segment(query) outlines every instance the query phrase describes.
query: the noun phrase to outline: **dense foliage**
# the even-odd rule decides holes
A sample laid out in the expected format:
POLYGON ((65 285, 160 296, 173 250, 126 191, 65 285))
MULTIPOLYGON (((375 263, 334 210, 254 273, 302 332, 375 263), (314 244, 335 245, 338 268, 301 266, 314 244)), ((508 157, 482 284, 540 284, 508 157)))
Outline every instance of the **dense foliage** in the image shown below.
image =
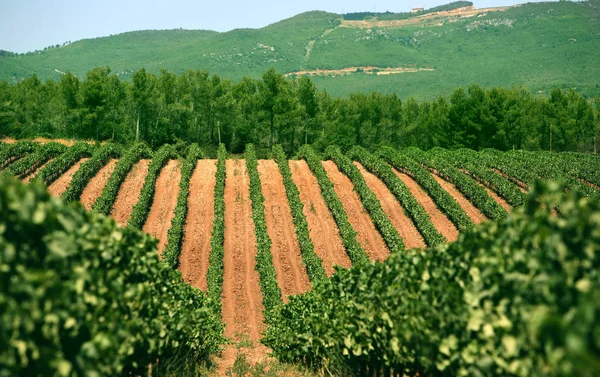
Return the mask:
POLYGON ((59 143, 51 142, 42 146, 38 146, 32 153, 10 165, 6 170, 9 173, 22 178, 32 173, 50 159, 55 157, 63 153, 67 150, 67 147, 59 143))
POLYGON ((21 158, 26 155, 32 153, 40 147, 39 144, 31 142, 19 142, 11 145, 6 145, 0 152, 0 168, 3 169, 8 165, 14 161, 21 158))
POLYGON ((208 362, 209 356, 217 352, 223 340, 220 320, 207 307, 203 294, 183 282, 179 274, 158 261, 155 240, 134 229, 120 227, 110 218, 86 210, 79 204, 66 204, 49 196, 42 183, 36 181, 26 186, 9 177, 0 176, 0 296, 0 376, 91 376, 146 375, 149 364, 155 364, 154 374, 182 372, 192 374, 199 364, 208 362))
POLYGON ((339 272, 325 282, 317 284, 311 292, 291 298, 288 304, 278 307, 264 341, 281 360, 299 362, 337 372, 341 375, 370 376, 380 375, 473 376, 595 376, 600 369, 600 344, 597 336, 600 330, 600 275, 598 271, 600 243, 600 202, 575 192, 565 193, 558 185, 537 183, 529 197, 527 204, 498 222, 489 222, 461 234, 457 242, 425 250, 394 254, 385 263, 373 263, 339 272), (552 215, 551 208, 560 207, 560 216, 552 215))
POLYGON ((81 142, 82 143, 77 143, 71 147, 63 154, 54 159, 41 170, 36 177, 40 179, 48 186, 63 174, 77 162, 83 158, 90 157, 96 148, 95 146, 90 144, 81 142))

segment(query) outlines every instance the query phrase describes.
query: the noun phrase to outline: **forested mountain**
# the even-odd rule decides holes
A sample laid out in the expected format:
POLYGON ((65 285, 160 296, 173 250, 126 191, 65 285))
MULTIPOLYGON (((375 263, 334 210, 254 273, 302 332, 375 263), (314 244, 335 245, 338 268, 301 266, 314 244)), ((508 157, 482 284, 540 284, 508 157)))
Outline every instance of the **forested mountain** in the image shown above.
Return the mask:
POLYGON ((36 74, 40 79, 59 80, 69 71, 82 81, 90 69, 100 66, 109 66, 112 73, 128 81, 133 80, 136 71, 144 67, 148 73, 158 74, 163 68, 178 75, 191 69, 207 70, 225 79, 238 81, 245 77, 257 79, 268 69, 272 67, 284 75, 311 73, 316 86, 335 96, 344 96, 354 92, 378 91, 384 94, 395 93, 402 98, 433 99, 440 95, 449 95, 457 87, 476 83, 484 87, 522 85, 535 94, 549 95, 552 88, 573 89, 587 97, 595 97, 600 87, 600 12, 597 0, 578 3, 562 2, 526 4, 516 7, 478 10, 468 7, 440 13, 388 14, 340 15, 316 11, 304 13, 260 29, 239 29, 221 33, 199 30, 140 31, 68 43, 25 54, 14 54, 4 51, 0 55, 0 80, 14 83, 36 74))

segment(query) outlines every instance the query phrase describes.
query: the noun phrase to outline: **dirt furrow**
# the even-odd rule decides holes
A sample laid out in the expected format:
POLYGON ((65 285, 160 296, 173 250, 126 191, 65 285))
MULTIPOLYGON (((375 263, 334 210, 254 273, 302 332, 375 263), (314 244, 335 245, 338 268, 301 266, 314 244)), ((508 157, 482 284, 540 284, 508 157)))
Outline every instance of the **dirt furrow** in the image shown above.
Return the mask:
POLYGON ((490 189, 486 186, 476 181, 477 185, 478 184, 485 189, 489 196, 493 198, 499 205, 503 207, 506 211, 511 212, 512 208, 506 201, 506 200, 490 189))
POLYGON ((92 206, 101 194, 108 180, 112 174, 118 161, 117 159, 111 159, 104 167, 100 169, 96 176, 92 178, 82 193, 81 197, 81 201, 84 206, 87 210, 91 210, 92 206))
POLYGON ((170 227, 176 205, 179 192, 179 186, 181 178, 181 163, 176 160, 170 160, 162 169, 156 181, 155 192, 153 202, 145 224, 143 228, 143 231, 155 237, 159 240, 158 245, 158 252, 160 256, 166 245, 168 230, 170 227))
POLYGON ((59 177, 53 182, 52 182, 48 188, 48 192, 52 195, 56 197, 60 197, 68 188, 75 173, 79 170, 80 166, 88 160, 88 158, 83 158, 76 163, 67 170, 64 174, 59 177))
POLYGON ((315 253, 321 258, 326 274, 330 277, 334 272, 334 266, 337 265, 348 269, 351 265, 351 261, 346 253, 336 224, 323 197, 317 180, 304 160, 290 160, 289 164, 293 180, 299 191, 299 195, 302 202, 304 204, 303 211, 307 221, 309 230, 309 235, 314 245, 315 253))
POLYGON ((273 262, 276 272, 278 283, 281 289, 284 301, 288 302, 286 296, 305 292, 311 288, 310 280, 303 262, 299 244, 296 237, 294 224, 282 177, 275 160, 259 160, 257 169, 261 180, 261 188, 265 201, 265 216, 267 231, 272 242, 271 247, 271 252, 273 256, 273 262))
POLYGON ((38 175, 39 172, 51 162, 55 159, 51 158, 36 169, 24 178, 23 181, 24 183, 28 183, 34 178, 38 175))
POLYGON ((431 172, 432 177, 436 180, 441 187, 449 193, 476 225, 487 220, 487 218, 468 200, 450 183, 446 181, 437 175, 431 172))
POLYGON ((152 160, 141 160, 136 164, 135 164, 120 187, 119 191, 111 212, 111 216, 119 223, 123 226, 126 226, 133 209, 139 198, 139 195, 144 184, 145 179, 148 173, 149 165, 152 160))
POLYGON ((353 163, 360 171, 367 184, 376 196, 380 203, 383 210, 402 238, 405 245, 406 249, 417 248, 423 248, 426 246, 422 236, 412 221, 408 216, 400 203, 394 195, 385 184, 377 176, 367 171, 358 161, 353 163))
POLYGON ((389 251, 386 246, 384 241, 375 226, 371 218, 364 208, 358 194, 354 191, 354 187, 350 179, 341 172, 333 161, 322 161, 322 164, 329 178, 334 185, 334 190, 340 199, 347 214, 349 222, 357 233, 357 239, 368 255, 369 259, 383 261, 389 256, 389 251))
POLYGON ((214 214, 214 193, 217 165, 217 160, 199 160, 191 177, 188 200, 188 209, 184 228, 181 252, 179 259, 179 268, 182 274, 182 278, 191 285, 203 291, 207 291, 207 282, 206 277, 209 263, 211 231, 214 214))
POLYGON ((459 235, 459 232, 452 222, 447 217, 436 205, 432 199, 419 185, 419 184, 408 175, 393 169, 394 173, 403 181, 417 201, 425 210, 430 217, 433 224, 438 231, 450 242, 456 241, 459 235))
POLYGON ((498 174, 509 180, 517 185, 518 189, 524 193, 527 193, 529 188, 528 185, 521 181, 515 178, 509 176, 500 170, 495 168, 492 168, 493 171, 498 174))

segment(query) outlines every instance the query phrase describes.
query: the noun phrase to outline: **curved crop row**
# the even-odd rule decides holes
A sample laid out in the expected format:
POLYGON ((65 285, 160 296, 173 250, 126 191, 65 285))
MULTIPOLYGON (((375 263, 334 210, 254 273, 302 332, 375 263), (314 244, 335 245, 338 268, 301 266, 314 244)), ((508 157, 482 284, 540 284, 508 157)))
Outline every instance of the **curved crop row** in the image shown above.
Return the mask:
POLYGON ((140 193, 138 201, 134 207, 131 215, 128 221, 128 226, 140 229, 143 227, 151 208, 154 197, 156 181, 161 170, 168 161, 173 158, 177 158, 177 150, 171 145, 164 145, 155 153, 149 166, 148 173, 145 179, 144 184, 140 193))
POLYGON ((61 197, 64 201, 69 202, 79 200, 85 188, 91 179, 97 174, 100 169, 106 165, 111 158, 117 158, 121 155, 122 149, 121 147, 111 143, 108 143, 96 150, 90 159, 81 166, 74 175, 68 188, 62 195, 61 197))
POLYGON ((563 194, 560 185, 534 186, 526 205, 515 210, 505 220, 485 223, 468 231, 457 242, 423 250, 394 254, 382 263, 364 265, 339 272, 310 292, 292 297, 288 303, 279 307, 263 341, 281 361, 301 363, 331 371, 333 375, 371 376, 527 376, 540 377, 595 376, 600 358, 594 336, 600 329, 600 275, 597 271, 600 253, 589 252, 600 248, 600 202, 577 193, 563 194), (553 215, 551 209, 557 206, 562 209, 560 217, 553 215))
POLYGON ((591 155, 583 153, 566 152, 558 154, 554 154, 553 157, 558 159, 562 166, 563 170, 574 176, 594 185, 600 186, 600 169, 597 168, 600 164, 600 158, 596 155, 591 155))
POLYGON ((404 244, 396 229, 390 221, 383 210, 379 201, 375 195, 366 183, 361 173, 348 157, 344 156, 338 147, 331 146, 327 148, 326 153, 333 160, 343 173, 347 175, 354 185, 354 189, 358 194, 365 208, 372 218, 374 223, 381 234, 387 246, 392 253, 399 252, 404 250, 404 244))
POLYGON ((96 146, 81 142, 73 145, 63 154, 57 157, 40 171, 36 178, 40 179, 48 186, 64 173, 79 160, 85 157, 89 157, 96 148, 96 146))
POLYGON ((442 188, 436 180, 432 177, 428 171, 412 159, 389 147, 382 147, 378 152, 379 156, 396 169, 412 177, 428 194, 434 201, 440 210, 452 221, 459 231, 463 232, 473 227, 474 223, 460 206, 448 192, 442 188))
POLYGON ((64 153, 67 149, 67 147, 60 143, 50 142, 35 149, 32 153, 10 165, 6 170, 9 173, 20 178, 22 178, 30 174, 50 159, 60 154, 64 153))
POLYGON ((526 189, 535 185, 541 178, 530 170, 526 168, 519 162, 509 158, 506 158, 506 153, 491 149, 486 149, 476 153, 478 160, 484 165, 495 170, 501 174, 505 175, 508 179, 526 189))
POLYGON ((224 246, 225 202, 224 198, 226 177, 226 164, 227 152, 224 144, 220 144, 218 150, 218 156, 214 195, 214 215, 211 234, 211 249, 209 259, 209 264, 207 274, 207 285, 208 297, 211 301, 216 313, 221 314, 221 302, 223 282, 224 261, 224 246))
POLYGON ((121 186, 128 174, 136 163, 141 159, 145 157, 150 157, 152 153, 148 147, 142 143, 138 143, 127 149, 127 151, 117 163, 114 170, 102 191, 102 193, 95 202, 92 207, 93 211, 107 215, 111 212, 121 186))
POLYGON ((282 294, 277 282, 276 273, 273 263, 273 259, 271 251, 271 240, 268 234, 265 217, 264 204, 264 197, 262 193, 260 178, 257 168, 257 161, 253 144, 247 144, 245 152, 246 165, 250 181, 250 196, 252 204, 252 214, 254 225, 257 245, 256 268, 259 273, 259 278, 262 294, 263 292, 263 305, 265 309, 265 316, 267 323, 270 323, 271 314, 274 307, 282 302, 282 294))
POLYGON ((188 150, 187 156, 183 164, 181 171, 180 189, 171 225, 168 231, 167 244, 165 249, 162 254, 162 261, 172 268, 177 268, 181 247, 184 226, 188 208, 189 185, 191 177, 199 159, 204 158, 204 154, 197 144, 191 144, 188 150))
POLYGON ((3 169, 9 164, 17 159, 21 158, 27 154, 31 153, 41 147, 40 144, 27 141, 21 141, 5 146, 0 152, 0 169, 3 169))
POLYGON ((359 243, 356 237, 357 233, 352 227, 348 220, 347 214, 336 192, 321 163, 321 160, 310 146, 306 145, 299 150, 298 157, 304 159, 317 180, 323 197, 338 227, 340 236, 347 254, 353 265, 368 262, 368 257, 365 251, 359 243))
POLYGON ((379 177, 385 184, 399 201, 423 237, 428 246, 434 246, 446 242, 445 238, 435 227, 431 221, 430 217, 422 206, 416 200, 408 188, 396 174, 392 171, 391 167, 379 158, 371 154, 363 148, 359 146, 354 146, 347 154, 349 158, 357 160, 368 170, 379 177))
POLYGON ((428 152, 424 152, 416 148, 406 148, 407 154, 422 164, 428 167, 441 176, 455 185, 458 190, 490 219, 495 220, 501 219, 507 217, 507 211, 503 208, 492 198, 488 194, 485 189, 478 185, 473 179, 454 167, 444 161, 443 156, 435 153, 435 150, 428 152))
POLYGON ((293 181, 287 158, 282 147, 278 144, 273 147, 274 158, 278 165, 282 176, 293 219, 295 226, 295 230, 302 254, 303 261, 306 266, 308 275, 313 283, 327 278, 321 259, 317 255, 314 250, 314 246, 309 234, 308 224, 303 212, 304 205, 300 199, 300 195, 297 187, 293 181))
POLYGON ((156 250, 156 240, 134 229, 121 227, 109 217, 85 210, 78 202, 69 204, 52 199, 41 182, 25 185, 10 177, 0 177, 0 236, 0 296, 2 300, 2 319, 0 323, 0 373, 4 376, 147 376, 149 365, 158 363, 160 375, 188 375, 209 362, 211 355, 216 354, 224 341, 221 319, 212 313, 203 294, 182 281, 179 274, 160 263, 156 250))

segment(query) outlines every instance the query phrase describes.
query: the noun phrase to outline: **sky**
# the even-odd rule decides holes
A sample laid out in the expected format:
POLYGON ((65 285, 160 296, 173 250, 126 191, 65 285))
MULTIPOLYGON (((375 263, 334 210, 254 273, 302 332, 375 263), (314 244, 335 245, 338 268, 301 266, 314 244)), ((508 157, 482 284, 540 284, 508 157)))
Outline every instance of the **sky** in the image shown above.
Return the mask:
MULTIPOLYGON (((157 29, 206 29, 220 31, 226 31, 238 28, 259 28, 309 10, 321 10, 337 13, 344 13, 366 11, 377 11, 408 12, 413 7, 429 8, 450 2, 453 0, 404 0, 400 1, 382 0, 327 0, 277 1, 203 0, 48 0, 0 0, 0 50, 4 50, 22 53, 69 41, 105 36, 136 30, 157 29)), ((525 1, 507 0, 488 0, 472 1, 477 8, 517 4, 525 1)))

